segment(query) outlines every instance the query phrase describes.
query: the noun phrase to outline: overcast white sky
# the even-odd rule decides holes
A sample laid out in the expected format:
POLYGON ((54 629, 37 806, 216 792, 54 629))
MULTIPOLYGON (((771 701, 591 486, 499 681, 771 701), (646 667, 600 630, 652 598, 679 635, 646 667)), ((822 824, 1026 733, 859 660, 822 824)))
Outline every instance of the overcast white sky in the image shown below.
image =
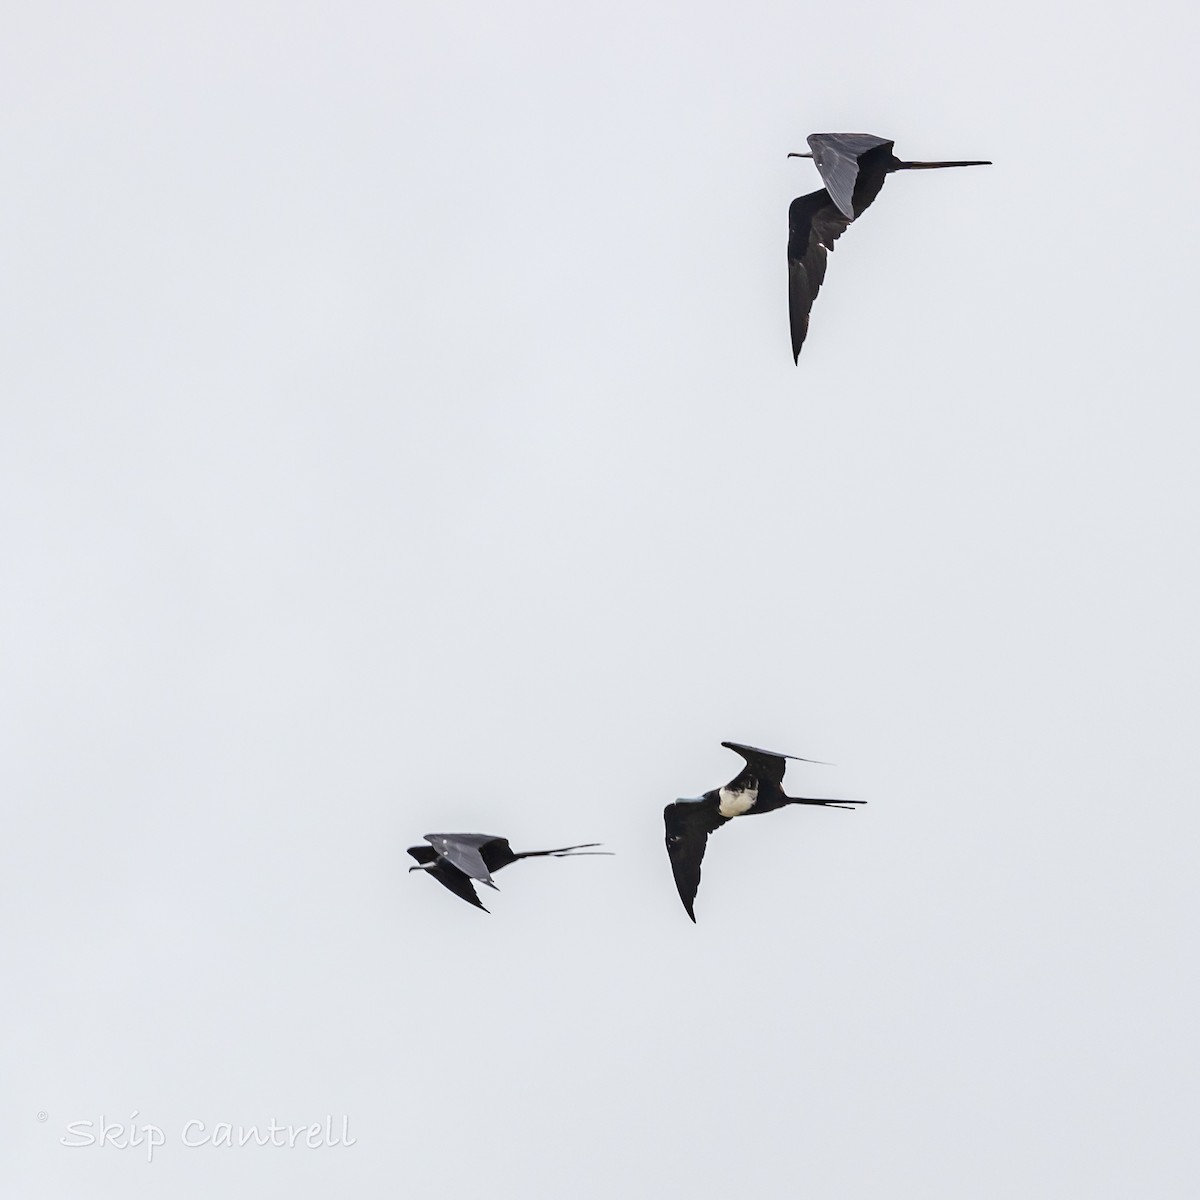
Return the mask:
POLYGON ((929 3, 185 4, 10 4, 0 23, 2 397, 0 452, 4 993, 0 1190, 8 1197, 412 1196, 776 1198, 1190 1196, 1196 1179, 1197 525, 1195 7, 929 3), (820 185, 812 164, 784 158, 826 129, 894 136, 902 158, 993 158, 991 169, 897 176, 837 246, 798 369, 788 344, 785 248, 789 200, 820 185), (726 782, 739 767, 722 738, 836 762, 791 768, 792 791, 868 799, 861 812, 793 810, 734 824, 711 840, 694 928, 678 903, 662 841, 662 805, 726 782), (602 839, 618 856, 514 866, 482 915, 407 868, 406 845, 441 829, 497 832, 523 849, 602 839), (358 1140, 352 1147, 187 1147, 184 1124, 319 1123, 328 1113, 358 1140), (166 1139, 161 1149, 61 1145, 70 1123, 131 1122, 166 1139))

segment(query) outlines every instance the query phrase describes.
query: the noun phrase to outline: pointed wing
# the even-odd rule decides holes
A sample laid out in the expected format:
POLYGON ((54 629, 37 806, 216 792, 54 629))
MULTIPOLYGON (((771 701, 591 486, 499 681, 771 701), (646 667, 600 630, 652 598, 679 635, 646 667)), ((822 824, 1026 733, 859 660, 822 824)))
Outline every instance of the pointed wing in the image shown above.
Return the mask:
POLYGON ((789 209, 788 263, 789 267, 789 312, 793 354, 796 362, 807 334, 810 312, 825 275, 828 251, 850 222, 833 203, 827 190, 823 189, 795 199, 789 209))
POLYGON ((807 139, 816 166, 833 202, 845 217, 852 221, 867 204, 861 204, 859 213, 854 210, 854 191, 859 176, 860 160, 864 154, 885 147, 884 153, 890 156, 894 142, 873 135, 827 133, 810 135, 807 139))
POLYGON ((754 781, 772 783, 781 787, 787 761, 819 762, 821 760, 812 760, 765 750, 741 744, 725 741, 720 744, 740 755, 746 761, 747 767, 727 786, 736 789, 740 784, 754 781))
MULTIPOLYGON (((430 875, 460 898, 486 912, 488 911, 481 902, 470 879, 460 871, 441 860, 434 866, 428 869, 425 873, 430 875)), ((423 865, 438 858, 437 852, 426 846, 410 847, 407 852, 423 865)))
POLYGON ((665 841, 679 895, 689 917, 695 924, 694 903, 701 877, 701 866, 709 834, 727 821, 714 809, 698 802, 678 801, 664 807, 665 841))
POLYGON ((428 872, 440 883, 457 896, 483 911, 488 912, 480 900, 470 879, 460 871, 442 862, 428 872))
POLYGON ((495 887, 488 867, 481 852, 482 848, 493 842, 508 842, 493 835, 471 834, 426 834, 424 839, 429 842, 440 858, 469 877, 490 886, 495 887))

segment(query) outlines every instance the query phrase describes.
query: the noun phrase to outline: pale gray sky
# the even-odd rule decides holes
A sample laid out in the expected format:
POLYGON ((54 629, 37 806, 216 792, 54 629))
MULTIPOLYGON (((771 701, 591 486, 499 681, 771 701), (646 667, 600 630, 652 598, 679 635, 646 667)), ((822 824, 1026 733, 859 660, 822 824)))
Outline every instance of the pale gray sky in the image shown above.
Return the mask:
POLYGON ((1187 1196, 1195 1183, 1198 541, 1197 537, 1195 9, 1178 2, 1084 10, 1064 3, 485 4, 10 5, 0 39, 2 385, 0 468, 4 963, 0 1192, 23 1200, 211 1195, 777 1198, 1187 1196), (823 129, 894 136, 902 158, 993 158, 992 169, 898 176, 838 244, 798 369, 790 361, 785 262, 787 204, 820 184, 812 164, 784 158, 823 129), (678 902, 662 842, 662 805, 727 781, 738 767, 722 738, 837 762, 790 769, 792 791, 869 799, 862 812, 788 811, 723 829, 711 842, 693 928, 678 902), (602 839, 618 857, 532 862, 504 873, 487 917, 406 869, 405 847, 430 830, 503 833, 520 849, 602 839), (347 1119, 354 1146, 187 1147, 184 1124, 305 1124, 347 1119), (161 1149, 61 1145, 70 1123, 129 1122, 165 1131, 161 1149))

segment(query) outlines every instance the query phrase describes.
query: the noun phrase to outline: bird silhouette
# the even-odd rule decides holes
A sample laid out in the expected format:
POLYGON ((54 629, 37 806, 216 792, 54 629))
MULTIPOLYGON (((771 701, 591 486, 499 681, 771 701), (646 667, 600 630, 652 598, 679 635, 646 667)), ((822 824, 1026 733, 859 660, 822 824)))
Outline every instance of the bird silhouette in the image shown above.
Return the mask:
POLYGON ((734 751, 744 759, 746 765, 729 783, 695 798, 678 799, 664 808, 665 840, 678 892, 688 917, 695 923, 694 904, 701 877, 701 866, 709 834, 736 817, 771 811, 791 804, 847 808, 866 802, 856 801, 789 797, 784 793, 782 783, 787 760, 816 762, 730 742, 721 742, 723 746, 734 751))
POLYGON ((796 362, 807 334, 811 309, 824 278, 828 253, 844 230, 869 207, 880 191, 888 174, 901 170, 934 169, 992 164, 985 160, 933 162, 909 162, 898 159, 893 152, 894 141, 867 134, 824 133, 808 136, 809 153, 792 152, 789 157, 812 158, 826 187, 795 199, 789 209, 789 307, 793 355, 796 362))
POLYGON ((557 857, 611 853, 590 849, 601 843, 590 843, 547 850, 514 852, 506 838, 475 833, 425 834, 428 845, 408 847, 407 853, 418 861, 409 871, 425 871, 460 898, 486 912, 471 881, 475 880, 496 889, 491 874, 521 859, 548 856, 557 857))

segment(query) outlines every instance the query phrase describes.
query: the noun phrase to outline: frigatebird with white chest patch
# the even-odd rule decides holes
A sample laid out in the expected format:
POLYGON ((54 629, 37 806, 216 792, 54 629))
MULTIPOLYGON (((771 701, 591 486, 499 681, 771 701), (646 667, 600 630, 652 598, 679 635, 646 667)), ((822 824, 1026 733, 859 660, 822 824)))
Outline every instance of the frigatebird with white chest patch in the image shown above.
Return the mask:
POLYGON ((695 924, 694 903, 701 877, 701 866, 709 834, 736 817, 771 811, 789 805, 808 805, 852 809, 863 801, 787 797, 782 785, 787 760, 818 762, 724 741, 723 746, 740 754, 746 764, 736 777, 723 787, 711 790, 696 798, 679 799, 664 808, 666 843, 678 892, 688 915, 695 924))

